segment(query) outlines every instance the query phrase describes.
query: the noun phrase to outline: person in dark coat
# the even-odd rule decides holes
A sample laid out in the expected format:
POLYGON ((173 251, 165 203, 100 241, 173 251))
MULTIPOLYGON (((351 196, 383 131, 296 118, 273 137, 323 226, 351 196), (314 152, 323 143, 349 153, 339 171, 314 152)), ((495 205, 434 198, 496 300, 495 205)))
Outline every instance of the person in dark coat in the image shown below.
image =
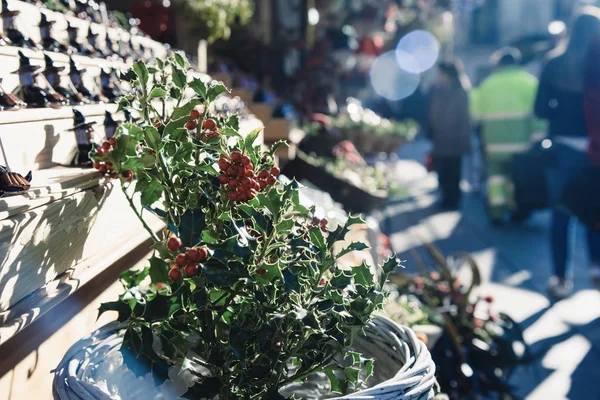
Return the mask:
MULTIPOLYGON (((600 34, 600 8, 588 6, 582 9, 575 21, 569 39, 564 46, 560 46, 551 52, 543 68, 535 105, 535 112, 538 117, 549 121, 549 136, 553 141, 554 164, 548 172, 551 199, 555 205, 552 211, 552 221, 550 243, 554 272, 548 287, 550 296, 558 299, 568 297, 573 287, 568 268, 569 250, 569 228, 571 220, 571 214, 559 205, 566 185, 577 173, 589 163, 586 153, 589 145, 588 130, 584 108, 585 84, 584 80, 585 62, 591 44, 600 34)), ((600 278, 600 238, 592 228, 587 228, 588 247, 592 264, 599 264, 592 269, 593 279, 600 278)))
POLYGON ((461 61, 457 60, 441 62, 438 66, 438 77, 429 94, 427 112, 427 122, 428 132, 433 144, 433 157, 438 176, 441 193, 441 207, 453 209, 458 208, 461 195, 460 186, 462 157, 470 151, 471 122, 469 112, 469 103, 467 91, 470 87, 468 79, 464 73, 461 61))

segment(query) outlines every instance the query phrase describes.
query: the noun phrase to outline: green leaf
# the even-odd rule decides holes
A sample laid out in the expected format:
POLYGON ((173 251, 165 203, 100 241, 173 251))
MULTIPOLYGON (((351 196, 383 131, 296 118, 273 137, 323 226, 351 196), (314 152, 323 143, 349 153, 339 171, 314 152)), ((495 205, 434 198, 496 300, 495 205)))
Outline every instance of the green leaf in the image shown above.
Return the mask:
POLYGON ((338 259, 351 252, 356 251, 360 251, 364 250, 369 249, 369 246, 361 242, 352 242, 350 245, 342 250, 337 254, 336 255, 336 259, 338 259))
POLYGON ((180 98, 182 94, 182 90, 179 88, 175 86, 171 86, 169 93, 170 93, 170 97, 171 97, 174 99, 178 99, 180 98))
POLYGON ((210 102, 214 101, 217 96, 225 92, 229 93, 230 91, 221 83, 217 83, 212 85, 208 88, 206 99, 210 102))
POLYGON ((176 60, 177 64, 183 68, 186 68, 187 66, 187 60, 184 54, 180 51, 176 51, 174 54, 175 62, 176 60))
POLYGON ((322 231, 321 232, 321 228, 317 226, 313 226, 309 231, 310 236, 313 243, 318 249, 320 253, 324 255, 326 253, 327 247, 326 241, 322 231))
POLYGON ((359 266, 353 267, 351 271, 355 281, 356 285, 361 285, 367 288, 373 287, 374 283, 374 278, 369 266, 365 261, 359 266))
POLYGON ((155 127, 151 126, 147 126, 144 128, 145 138, 148 145, 148 146, 157 152, 159 151, 161 139, 160 135, 158 131, 155 127))
POLYGON ((203 101, 199 99, 193 99, 181 107, 175 108, 171 116, 171 119, 178 119, 182 117, 188 117, 189 120, 189 118, 190 112, 198 105, 203 104, 203 101))
POLYGON ((154 87, 151 91, 149 95, 150 100, 151 99, 158 98, 165 99, 167 96, 167 92, 164 88, 160 87, 154 87))
POLYGON ((232 136, 237 138, 242 139, 242 136, 238 133, 239 132, 235 129, 227 126, 220 129, 219 128, 219 132, 223 135, 228 136, 232 136))
POLYGON ((144 188, 141 194, 141 202, 143 206, 150 206, 152 205, 161 198, 164 188, 160 182, 154 181, 150 181, 144 188))
POLYGON ((284 147, 289 147, 289 146, 288 142, 283 140, 279 140, 272 145, 269 151, 269 153, 272 155, 270 156, 274 156, 278 149, 284 147))
POLYGON ((187 82, 187 77, 185 72, 177 66, 173 65, 172 68, 172 76, 173 82, 178 88, 182 89, 186 86, 187 82))
POLYGON ((365 381, 372 376, 373 376, 374 370, 374 361, 372 360, 367 360, 365 363, 365 367, 364 367, 366 375, 365 380, 365 381))
POLYGON ((103 303, 100 305, 99 310, 98 318, 103 314, 108 311, 114 311, 118 312, 118 316, 117 320, 120 322, 127 320, 131 314, 131 310, 128 304, 127 304, 119 300, 118 301, 103 303))
POLYGON ((355 216, 352 215, 352 214, 348 214, 348 219, 346 223, 346 226, 349 227, 356 224, 364 224, 366 223, 364 219, 363 219, 361 215, 355 216))
POLYGON ((245 143, 245 148, 249 148, 252 146, 254 142, 257 138, 259 134, 263 131, 264 127, 260 127, 255 129, 246 135, 244 145, 245 143))
POLYGON ((117 112, 122 111, 122 110, 127 108, 130 107, 130 102, 127 98, 123 97, 121 97, 118 102, 118 107, 116 111, 117 112))
POLYGON ((329 367, 325 368, 323 372, 324 372, 329 379, 331 387, 331 391, 335 393, 343 394, 344 393, 342 384, 340 380, 337 376, 333 367, 329 367))
POLYGON ((192 88, 195 92, 197 94, 204 99, 206 99, 207 95, 207 90, 206 86, 203 81, 197 78, 194 78, 189 84, 190 88, 192 88))
POLYGON ((148 275, 150 270, 148 267, 141 270, 127 270, 121 273, 120 280, 124 283, 126 288, 130 288, 139 285, 148 275))
POLYGON ((153 283, 165 282, 169 282, 168 273, 169 269, 169 265, 163 260, 155 256, 152 256, 149 261, 150 265, 149 270, 149 274, 153 283))
POLYGON ((359 378, 360 369, 353 367, 348 367, 344 369, 344 373, 347 381, 353 384, 355 384, 358 382, 359 378))
POLYGON ((394 255, 383 262, 382 266, 383 272, 384 274, 388 274, 395 271, 398 268, 404 267, 401 261, 394 255))
POLYGON ((163 131, 163 135, 166 136, 172 134, 175 130, 179 128, 183 128, 186 123, 189 119, 189 117, 180 117, 182 118, 175 119, 171 119, 167 125, 165 127, 163 131))
POLYGON ((146 88, 148 83, 149 77, 149 73, 147 68, 144 62, 142 61, 138 61, 133 64, 133 69, 138 78, 140 82, 140 85, 144 88, 146 88))
POLYGON ((239 118, 237 115, 233 115, 229 117, 226 122, 226 125, 237 131, 239 130, 239 118))
POLYGON ((157 65, 160 70, 163 70, 164 68, 164 62, 159 58, 154 59, 156 60, 157 65))

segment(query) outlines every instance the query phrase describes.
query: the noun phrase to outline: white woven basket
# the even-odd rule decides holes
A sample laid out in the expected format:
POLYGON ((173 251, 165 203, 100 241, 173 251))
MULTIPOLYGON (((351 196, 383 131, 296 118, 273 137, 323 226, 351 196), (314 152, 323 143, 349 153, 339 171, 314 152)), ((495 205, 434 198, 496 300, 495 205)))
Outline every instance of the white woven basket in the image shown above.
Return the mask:
MULTIPOLYGON (((114 399, 131 400, 167 400, 176 399, 186 391, 191 381, 186 380, 185 373, 174 369, 169 375, 171 379, 160 386, 155 387, 152 377, 137 378, 124 366, 119 349, 123 333, 122 326, 115 324, 109 324, 96 331, 89 337, 81 340, 71 347, 57 368, 53 385, 53 395, 55 400, 110 400, 114 399)), ((428 400, 434 398, 435 376, 435 366, 425 344, 418 340, 411 329, 401 326, 384 317, 376 316, 365 330, 363 335, 355 340, 354 350, 361 352, 366 357, 375 358, 375 374, 369 381, 370 388, 339 398, 347 400, 385 399, 412 400, 428 400)), ((327 378, 323 375, 315 375, 308 383, 301 385, 291 385, 281 390, 285 394, 294 394, 306 399, 328 398, 329 387, 327 378)))

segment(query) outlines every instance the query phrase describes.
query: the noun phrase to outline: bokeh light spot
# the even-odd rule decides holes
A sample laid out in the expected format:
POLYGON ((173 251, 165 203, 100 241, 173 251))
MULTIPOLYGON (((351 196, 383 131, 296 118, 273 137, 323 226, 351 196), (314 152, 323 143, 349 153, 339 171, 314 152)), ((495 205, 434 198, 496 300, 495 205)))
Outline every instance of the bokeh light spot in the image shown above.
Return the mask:
MULTIPOLYGON (((383 54, 374 61, 370 73, 370 78, 373 88, 377 94, 389 100, 395 101, 400 100, 409 96, 416 90, 420 82, 420 76, 401 68, 398 63, 396 53, 392 51, 383 54)), ((417 63, 414 57, 411 61, 405 60, 406 63, 415 66, 417 63)), ((410 60, 411 54, 406 54, 405 57, 410 60)))
POLYGON ((431 68, 436 62, 439 56, 440 45, 436 38, 429 32, 421 30, 416 30, 409 33, 402 38, 398 44, 396 51, 397 61, 401 68, 408 72, 416 74, 424 72, 431 68), (408 52, 416 61, 416 65, 410 58, 405 56, 408 52))

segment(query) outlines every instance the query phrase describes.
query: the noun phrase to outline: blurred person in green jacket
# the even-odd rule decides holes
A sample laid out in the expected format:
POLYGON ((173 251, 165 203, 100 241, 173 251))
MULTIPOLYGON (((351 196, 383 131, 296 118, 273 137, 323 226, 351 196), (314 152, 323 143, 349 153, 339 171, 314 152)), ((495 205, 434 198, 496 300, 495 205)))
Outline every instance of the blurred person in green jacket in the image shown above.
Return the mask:
POLYGON ((515 155, 527 151, 532 140, 544 137, 544 125, 534 116, 533 111, 539 80, 520 66, 521 54, 518 49, 509 47, 499 50, 492 58, 496 65, 494 72, 471 92, 470 104, 472 117, 476 123, 481 125, 482 135, 486 156, 488 174, 487 187, 487 199, 488 213, 493 223, 498 224, 510 212, 514 220, 520 220, 520 214, 514 201, 514 187, 510 177, 512 159, 515 155))

